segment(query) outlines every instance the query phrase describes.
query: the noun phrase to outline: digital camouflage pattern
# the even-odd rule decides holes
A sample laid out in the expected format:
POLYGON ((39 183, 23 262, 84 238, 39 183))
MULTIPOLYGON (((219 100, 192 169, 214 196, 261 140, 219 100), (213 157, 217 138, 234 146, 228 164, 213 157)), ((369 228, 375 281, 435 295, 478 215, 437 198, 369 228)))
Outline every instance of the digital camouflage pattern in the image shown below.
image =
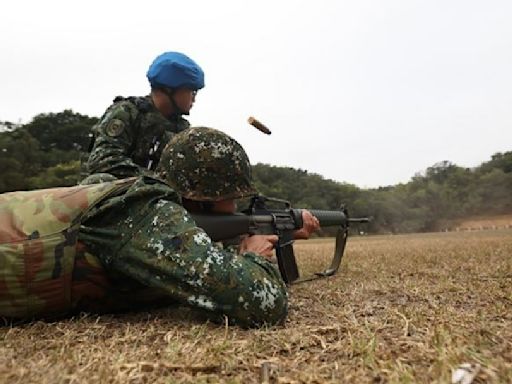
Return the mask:
MULTIPOLYGON (((80 299, 72 296, 72 277, 75 272, 75 257, 77 253, 77 241, 81 216, 98 201, 125 187, 127 180, 116 183, 66 188, 60 188, 23 192, 13 192, 0 195, 0 316, 22 318, 41 315, 57 315, 71 310, 73 300, 80 299)), ((98 262, 83 252, 82 266, 89 263, 96 276, 98 262)))
POLYGON ((108 173, 120 178, 143 175, 150 175, 157 165, 164 146, 175 134, 184 130, 189 127, 188 121, 179 116, 174 116, 171 120, 164 117, 154 106, 150 96, 144 97, 131 97, 125 98, 117 97, 114 102, 106 111, 100 120, 93 128, 94 144, 87 162, 87 174, 108 173))
POLYGON ((192 200, 207 201, 214 201, 240 198, 253 195, 257 192, 252 185, 252 172, 249 160, 244 150, 239 143, 229 136, 222 132, 211 128, 201 127, 193 127, 173 137, 164 150, 157 171, 170 185, 184 197, 192 200))
POLYGON ((237 254, 220 248, 212 243, 204 231, 196 226, 189 214, 178 204, 179 196, 165 184, 155 179, 145 177, 102 184, 28 192, 16 192, 0 195, 0 316, 24 318, 62 314, 80 310, 106 312, 175 303, 188 306, 207 314, 212 320, 222 320, 225 315, 231 322, 244 326, 281 323, 288 313, 286 288, 277 269, 264 258, 252 253, 237 254))
POLYGON ((222 320, 225 315, 234 323, 245 326, 281 323, 287 315, 287 297, 286 288, 276 267, 264 258, 253 253, 238 254, 222 249, 211 241, 205 232, 196 226, 188 212, 178 203, 179 196, 164 183, 147 177, 138 179, 122 196, 113 197, 99 204, 86 215, 79 237, 89 252, 97 256, 110 274, 115 273, 127 277, 145 287, 151 287, 180 303, 202 311, 214 320, 222 320))

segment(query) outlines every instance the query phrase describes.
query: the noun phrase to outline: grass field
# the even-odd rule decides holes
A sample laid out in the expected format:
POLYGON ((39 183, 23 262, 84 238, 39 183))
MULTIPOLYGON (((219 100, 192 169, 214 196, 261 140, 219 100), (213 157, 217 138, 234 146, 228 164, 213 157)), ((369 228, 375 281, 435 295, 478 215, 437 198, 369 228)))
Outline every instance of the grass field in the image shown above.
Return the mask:
MULTIPOLYGON (((290 313, 286 326, 255 330, 246 330, 201 322, 185 309, 158 310, 150 313, 109 316, 87 316, 54 323, 39 322, 0 329, 0 383, 204 383, 208 382, 249 383, 271 382, 288 383, 450 383, 452 370, 463 363, 479 364, 481 368, 475 382, 512 383, 512 230, 394 236, 351 237, 340 272, 336 277, 294 286, 290 289, 290 313)), ((328 261, 333 248, 330 240, 311 240, 297 244, 298 258, 306 271, 320 270, 328 261)))

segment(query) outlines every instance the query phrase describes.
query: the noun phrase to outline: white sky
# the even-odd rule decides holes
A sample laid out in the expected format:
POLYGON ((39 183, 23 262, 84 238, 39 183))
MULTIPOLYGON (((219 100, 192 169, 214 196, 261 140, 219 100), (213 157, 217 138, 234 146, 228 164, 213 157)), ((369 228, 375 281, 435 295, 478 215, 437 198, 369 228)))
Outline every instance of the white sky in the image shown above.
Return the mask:
POLYGON ((154 57, 167 50, 182 51, 199 63, 206 72, 206 88, 199 93, 189 119, 193 125, 204 125, 221 129, 233 136, 245 147, 253 163, 260 162, 306 169, 332 179, 369 187, 406 182, 416 173, 442 160, 449 160, 461 166, 474 167, 496 152, 512 150, 512 1, 506 0, 313 0, 262 0, 112 1, 36 1, 18 0, 0 2, 0 120, 28 122, 36 114, 69 109, 92 116, 100 116, 116 95, 145 95, 150 90, 144 74, 154 57), (249 115, 257 117, 273 131, 271 136, 265 135, 245 123, 249 115))

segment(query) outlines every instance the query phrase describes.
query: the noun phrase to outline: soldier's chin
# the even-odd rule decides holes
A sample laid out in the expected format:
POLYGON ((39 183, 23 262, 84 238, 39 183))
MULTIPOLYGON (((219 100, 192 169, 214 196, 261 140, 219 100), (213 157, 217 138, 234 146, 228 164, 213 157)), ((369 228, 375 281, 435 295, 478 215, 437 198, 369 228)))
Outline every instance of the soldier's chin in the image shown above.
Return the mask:
POLYGON ((182 109, 181 111, 183 116, 184 115, 189 115, 190 113, 190 111, 192 107, 192 105, 187 109, 182 109))

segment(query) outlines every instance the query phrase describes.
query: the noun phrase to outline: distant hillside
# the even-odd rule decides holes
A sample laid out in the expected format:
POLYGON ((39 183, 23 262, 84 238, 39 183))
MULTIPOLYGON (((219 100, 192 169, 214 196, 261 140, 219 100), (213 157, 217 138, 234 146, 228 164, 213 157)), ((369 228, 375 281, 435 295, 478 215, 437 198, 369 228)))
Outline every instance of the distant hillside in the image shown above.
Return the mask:
MULTIPOLYGON (((445 229, 448 224, 463 223, 466 218, 512 214, 512 152, 493 154, 490 160, 473 169, 463 168, 447 161, 440 162, 415 175, 408 183, 376 189, 361 189, 354 185, 336 182, 305 170, 261 164, 254 165, 254 177, 257 188, 263 194, 288 200, 296 207, 324 209, 336 209, 346 203, 352 216, 372 216, 374 221, 366 227, 370 232, 379 233, 419 232, 445 229)), ((0 192, 70 185, 76 184, 80 178, 80 162, 88 145, 90 128, 99 119, 66 110, 60 113, 39 114, 29 124, 19 125, 0 121, 0 192)))
POLYGON ((467 217, 477 217, 512 213, 512 152, 494 154, 490 160, 473 169, 463 168, 446 161, 441 162, 414 176, 409 183, 375 189, 361 189, 353 185, 327 180, 316 174, 310 174, 306 171, 260 164, 254 165, 254 177, 258 188, 262 193, 287 199, 297 206, 325 209, 336 209, 342 203, 347 205, 352 215, 357 216, 365 215, 374 217, 369 227, 371 232, 395 233, 433 231, 444 229, 449 221, 453 224, 467 217))

